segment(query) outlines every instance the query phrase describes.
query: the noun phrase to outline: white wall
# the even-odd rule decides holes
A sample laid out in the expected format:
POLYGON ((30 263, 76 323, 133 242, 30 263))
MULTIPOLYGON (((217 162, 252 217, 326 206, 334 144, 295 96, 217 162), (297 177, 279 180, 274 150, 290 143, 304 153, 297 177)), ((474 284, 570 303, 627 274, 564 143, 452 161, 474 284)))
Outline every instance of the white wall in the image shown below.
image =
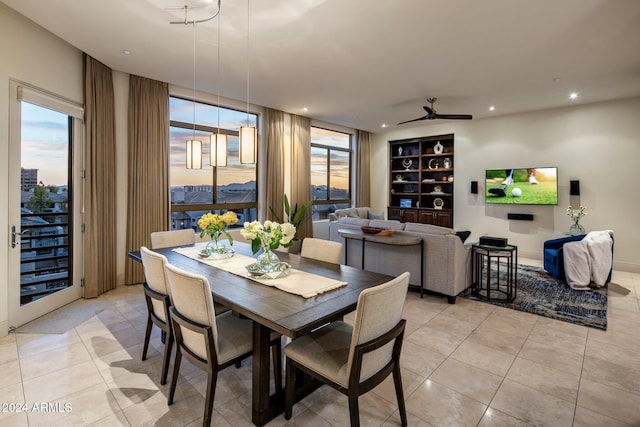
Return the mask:
POLYGON ((9 79, 15 79, 46 90, 79 103, 83 103, 82 76, 82 53, 58 38, 34 24, 0 2, 0 50, 2 57, 0 61, 0 172, 0 197, 2 208, 0 208, 0 277, 0 336, 6 335, 8 328, 8 267, 7 263, 9 247, 8 201, 8 161, 9 79))
MULTIPOLYGON (((543 241, 560 236, 572 225, 565 212, 568 206, 586 205, 588 214, 581 222, 588 231, 610 229, 615 231, 615 245, 614 262, 617 269, 640 272, 640 228, 637 220, 640 210, 640 167, 640 97, 471 121, 441 121, 417 127, 399 127, 372 136, 372 170, 388 170, 388 141, 413 137, 455 133, 455 202, 454 227, 459 230, 472 230, 471 242, 482 235, 509 237, 509 242, 518 246, 520 255, 535 258, 541 258, 543 241), (558 166, 559 202, 557 206, 517 206, 498 205, 486 206, 484 200, 484 169, 539 167, 558 166), (509 212, 534 214, 533 222, 506 219, 509 212), (581 196, 569 196, 569 180, 580 180, 581 196), (479 181, 479 195, 470 194, 471 180, 479 181)), ((372 176, 372 187, 386 190, 372 193, 372 209, 387 210, 388 173, 372 176)))

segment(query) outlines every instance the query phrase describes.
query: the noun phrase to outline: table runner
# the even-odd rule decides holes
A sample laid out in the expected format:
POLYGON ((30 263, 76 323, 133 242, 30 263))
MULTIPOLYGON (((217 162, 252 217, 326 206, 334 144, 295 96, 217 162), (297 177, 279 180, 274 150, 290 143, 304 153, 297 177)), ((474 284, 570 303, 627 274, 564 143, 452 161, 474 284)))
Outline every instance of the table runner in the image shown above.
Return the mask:
POLYGON ((182 247, 173 249, 175 252, 224 271, 246 278, 264 285, 275 287, 286 292, 295 294, 305 298, 309 298, 329 291, 347 285, 347 283, 315 274, 309 273, 296 269, 292 269, 289 275, 283 278, 271 279, 263 279, 251 277, 245 267, 255 262, 255 258, 250 257, 236 253, 232 258, 222 259, 200 258, 197 253, 204 245, 197 245, 192 247, 182 247))

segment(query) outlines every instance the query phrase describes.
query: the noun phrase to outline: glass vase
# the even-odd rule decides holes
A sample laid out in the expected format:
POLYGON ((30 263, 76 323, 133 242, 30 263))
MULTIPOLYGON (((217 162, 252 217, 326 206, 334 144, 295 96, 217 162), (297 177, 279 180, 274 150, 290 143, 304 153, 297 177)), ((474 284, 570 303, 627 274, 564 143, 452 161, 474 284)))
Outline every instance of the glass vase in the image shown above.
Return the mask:
POLYGON ((569 235, 575 236, 585 234, 585 228, 577 221, 570 227, 569 231, 569 235))
POLYGON ((263 253, 258 256, 256 261, 260 270, 261 271, 267 273, 278 271, 280 267, 280 261, 278 257, 272 250, 268 248, 264 248, 263 253))
POLYGON ((235 253, 234 248, 227 247, 224 243, 220 242, 219 236, 211 235, 211 241, 207 243, 206 248, 211 258, 216 259, 224 259, 232 257, 235 253))

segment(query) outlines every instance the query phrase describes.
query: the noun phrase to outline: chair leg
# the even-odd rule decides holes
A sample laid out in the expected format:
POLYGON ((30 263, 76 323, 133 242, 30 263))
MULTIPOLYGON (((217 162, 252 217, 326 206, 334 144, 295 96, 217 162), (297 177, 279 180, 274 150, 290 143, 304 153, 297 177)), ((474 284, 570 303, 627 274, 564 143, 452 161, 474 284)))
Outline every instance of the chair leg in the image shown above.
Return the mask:
POLYGON ((152 326, 151 314, 148 314, 146 329, 142 356, 141 360, 143 361, 146 360, 148 347, 149 345, 150 338, 152 326))
POLYGON ((176 349, 176 354, 174 362, 174 366, 172 378, 169 395, 168 400, 168 405, 173 405, 174 396, 178 379, 182 355, 179 344, 176 349))
POLYGON ((281 396, 282 390, 282 348, 280 338, 276 343, 272 345, 272 353, 274 376, 274 381, 275 391, 276 395, 281 396))
POLYGON ((162 368, 161 381, 161 385, 165 385, 167 380, 171 354, 174 341, 173 333, 170 331, 168 334, 168 338, 165 344, 163 363, 162 368))
POLYGON ((295 386, 296 370, 289 359, 286 359, 285 386, 285 404, 284 417, 287 421, 291 418, 292 414, 292 408, 295 395, 295 386))
POLYGON ((217 371, 216 367, 209 366, 208 368, 212 370, 208 372, 207 388, 205 400, 205 404, 203 422, 203 427, 208 427, 211 425, 216 385, 217 381, 217 371))
POLYGON ((349 402, 350 422, 351 427, 359 427, 360 425, 359 419, 359 415, 358 396, 349 396, 348 398, 349 402))
POLYGON ((408 425, 407 418, 402 384, 400 368, 398 363, 396 363, 393 372, 393 376, 398 404, 399 412, 401 420, 401 425, 404 427, 408 425))
POLYGON ((164 345, 166 342, 167 333, 165 331, 161 331, 161 341, 164 345))

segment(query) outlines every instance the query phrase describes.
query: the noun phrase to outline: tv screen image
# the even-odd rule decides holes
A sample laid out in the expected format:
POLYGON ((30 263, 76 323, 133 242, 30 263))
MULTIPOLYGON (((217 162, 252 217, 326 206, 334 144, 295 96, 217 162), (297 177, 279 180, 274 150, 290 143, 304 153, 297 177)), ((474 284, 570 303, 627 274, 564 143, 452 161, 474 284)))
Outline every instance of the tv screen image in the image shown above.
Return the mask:
POLYGON ((516 204, 539 205, 558 205, 557 168, 555 167, 539 168, 501 169, 486 170, 485 174, 486 204, 516 204))

